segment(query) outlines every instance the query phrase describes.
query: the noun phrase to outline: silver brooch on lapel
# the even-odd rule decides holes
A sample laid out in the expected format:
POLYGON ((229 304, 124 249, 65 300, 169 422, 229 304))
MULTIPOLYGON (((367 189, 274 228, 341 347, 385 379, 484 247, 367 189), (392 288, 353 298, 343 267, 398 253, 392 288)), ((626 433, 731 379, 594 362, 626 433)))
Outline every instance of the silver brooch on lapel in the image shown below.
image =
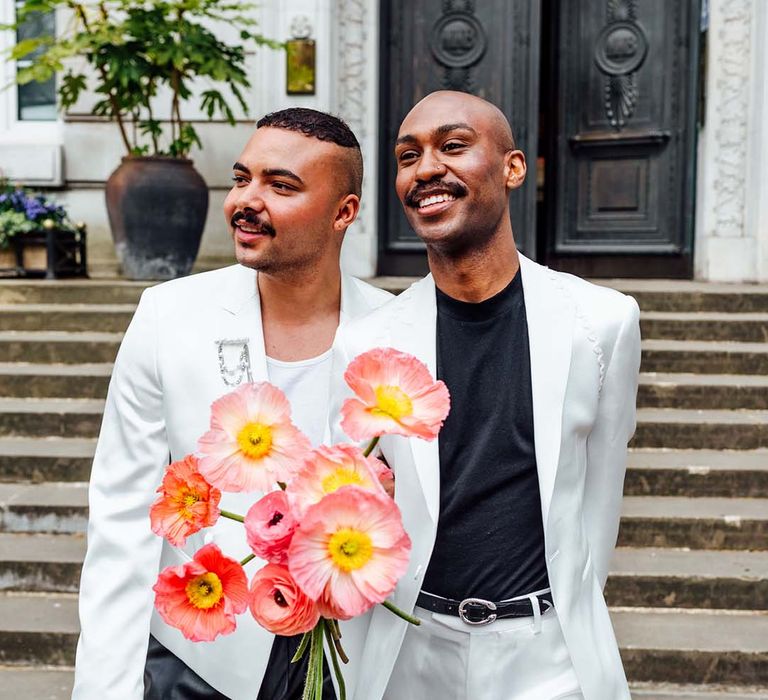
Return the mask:
POLYGON ((239 339, 224 339, 215 341, 217 346, 218 355, 219 371, 221 377, 226 386, 232 387, 239 386, 245 377, 249 383, 252 379, 248 341, 248 337, 239 339))

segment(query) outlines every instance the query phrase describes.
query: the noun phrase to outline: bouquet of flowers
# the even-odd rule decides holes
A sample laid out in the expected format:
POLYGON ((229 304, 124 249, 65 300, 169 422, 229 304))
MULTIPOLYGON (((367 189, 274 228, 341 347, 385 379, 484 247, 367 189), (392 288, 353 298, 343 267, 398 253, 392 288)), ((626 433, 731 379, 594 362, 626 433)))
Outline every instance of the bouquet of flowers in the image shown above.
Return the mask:
POLYGON ((370 440, 365 450, 351 443, 312 448, 308 440, 290 421, 290 404, 281 391, 267 382, 244 385, 212 403, 210 429, 199 439, 197 452, 169 465, 150 513, 153 531, 175 546, 183 546, 187 537, 225 517, 242 523, 251 553, 241 561, 227 557, 213 542, 199 549, 189 563, 162 570, 154 587, 156 608, 163 619, 193 641, 209 641, 235 630, 238 615, 248 612, 268 631, 283 635, 304 634, 293 661, 310 653, 303 700, 321 700, 325 640, 342 699, 346 696, 339 660, 348 661, 341 644, 338 621, 352 619, 379 603, 415 625, 420 622, 386 600, 407 568, 411 542, 403 527, 400 511, 385 489, 392 478, 389 468, 371 454, 381 435, 392 434, 435 440, 449 410, 449 393, 443 382, 433 380, 426 366, 413 357, 393 349, 376 348, 353 359, 344 376, 355 395, 342 406, 342 428, 352 440, 370 440), (243 515, 219 509, 222 490, 266 493, 243 515), (248 582, 243 566, 256 557, 266 563, 248 582))
POLYGON ((10 240, 13 236, 38 231, 42 231, 44 222, 50 219, 58 228, 75 231, 74 226, 69 222, 65 210, 40 194, 34 195, 25 189, 12 186, 0 180, 0 249, 7 248, 10 240))

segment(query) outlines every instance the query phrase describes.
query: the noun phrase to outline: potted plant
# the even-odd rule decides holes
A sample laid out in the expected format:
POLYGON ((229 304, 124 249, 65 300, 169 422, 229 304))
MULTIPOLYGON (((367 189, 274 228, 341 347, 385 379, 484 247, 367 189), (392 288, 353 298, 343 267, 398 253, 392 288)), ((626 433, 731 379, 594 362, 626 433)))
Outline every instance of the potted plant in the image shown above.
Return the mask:
POLYGON ((188 157, 193 147, 202 145, 194 125, 183 116, 182 105, 195 98, 209 119, 219 115, 232 125, 236 120, 232 100, 247 114, 249 109, 242 92, 250 86, 246 70, 247 50, 258 45, 282 46, 253 32, 254 20, 246 15, 253 5, 225 0, 104 0, 96 3, 77 0, 24 0, 17 8, 17 23, 21 24, 34 13, 59 11, 70 18, 67 30, 56 36, 22 40, 11 51, 11 59, 32 61, 18 72, 17 82, 44 81, 59 73, 59 106, 65 110, 74 105, 84 90, 92 90, 99 96, 92 113, 116 121, 126 155, 106 183, 106 201, 113 238, 125 275, 133 279, 167 279, 189 273, 199 248, 208 208, 208 188, 188 157), (220 40, 215 30, 226 25, 237 28, 240 44, 220 40))
POLYGON ((46 197, 0 181, 0 274, 16 276, 41 276, 52 277, 86 275, 85 225, 73 225, 62 207, 52 202, 46 197))

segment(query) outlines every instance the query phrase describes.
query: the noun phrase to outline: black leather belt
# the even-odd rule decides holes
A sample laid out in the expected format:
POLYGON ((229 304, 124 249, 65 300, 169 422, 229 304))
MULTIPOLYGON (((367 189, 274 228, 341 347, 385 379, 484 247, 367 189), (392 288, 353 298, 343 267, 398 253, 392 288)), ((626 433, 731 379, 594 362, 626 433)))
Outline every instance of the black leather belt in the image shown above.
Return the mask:
MULTIPOLYGON (((468 598, 460 601, 445 598, 421 591, 417 597, 416 606, 436 613, 457 616, 466 623, 472 625, 486 625, 497 619, 533 616, 534 612, 532 601, 528 598, 495 602, 477 598, 468 598)), ((542 613, 554 606, 551 591, 535 595, 540 604, 542 613)))

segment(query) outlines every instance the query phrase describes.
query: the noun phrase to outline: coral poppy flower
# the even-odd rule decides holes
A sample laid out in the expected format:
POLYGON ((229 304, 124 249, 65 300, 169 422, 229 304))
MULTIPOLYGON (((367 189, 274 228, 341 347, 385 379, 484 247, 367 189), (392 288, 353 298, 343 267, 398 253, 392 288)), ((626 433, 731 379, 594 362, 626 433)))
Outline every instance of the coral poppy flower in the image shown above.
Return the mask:
POLYGON ((346 400, 343 405, 341 427, 352 440, 362 440, 386 434, 394 434, 419 437, 430 441, 436 437, 449 411, 450 403, 448 389, 442 381, 434 381, 426 366, 413 356, 390 348, 375 348, 356 357, 348 366, 344 376, 345 380, 358 397, 346 400))
POLYGON ((209 484, 199 472, 198 461, 194 455, 187 455, 184 459, 172 463, 168 466, 161 485, 157 490, 161 495, 150 508, 150 516, 152 531, 158 535, 166 538, 173 546, 183 547, 187 537, 203 528, 211 526, 217 521, 220 512, 218 507, 221 497, 221 492, 209 484))
POLYGON ((267 382, 243 385, 212 403, 210 429, 198 441, 200 470, 209 482, 225 491, 270 491, 278 481, 288 481, 301 466, 304 456, 311 448, 310 441, 290 422, 290 403, 280 390, 267 382))
POLYGON ((275 491, 264 496, 252 506, 247 513, 244 520, 247 541, 251 549, 256 555, 265 560, 277 564, 285 564, 287 560, 287 550, 297 524, 296 520, 291 510, 287 496, 284 491, 275 491))
POLYGON ((318 502, 325 496, 344 486, 355 485, 381 494, 382 488, 379 479, 380 461, 372 457, 365 457, 362 450, 357 446, 349 444, 339 444, 332 446, 321 446, 312 451, 307 458, 302 469, 294 479, 289 483, 286 491, 290 504, 299 517, 312 505, 318 502))
POLYGON ((314 628, 319 621, 320 613, 315 602, 302 591, 291 576, 287 568, 274 564, 268 564, 254 575, 251 583, 249 606, 252 615, 260 625, 272 633, 288 636, 304 633, 314 628))
POLYGON ((248 592, 247 579, 241 565, 236 561, 224 556, 218 546, 211 543, 197 551, 192 561, 182 565, 168 567, 161 572, 153 589, 156 593, 155 606, 163 620, 168 624, 180 630, 185 637, 193 641, 212 641, 219 635, 229 634, 236 629, 235 616, 245 611, 248 605, 248 592))
POLYGON ((403 528, 399 510, 393 500, 386 496, 368 491, 357 486, 345 486, 330 494, 308 509, 295 533, 289 549, 289 569, 296 582, 307 595, 317 601, 322 616, 340 619, 348 619, 363 613, 375 604, 383 601, 393 591, 398 580, 406 572, 411 545, 410 540, 403 528))

